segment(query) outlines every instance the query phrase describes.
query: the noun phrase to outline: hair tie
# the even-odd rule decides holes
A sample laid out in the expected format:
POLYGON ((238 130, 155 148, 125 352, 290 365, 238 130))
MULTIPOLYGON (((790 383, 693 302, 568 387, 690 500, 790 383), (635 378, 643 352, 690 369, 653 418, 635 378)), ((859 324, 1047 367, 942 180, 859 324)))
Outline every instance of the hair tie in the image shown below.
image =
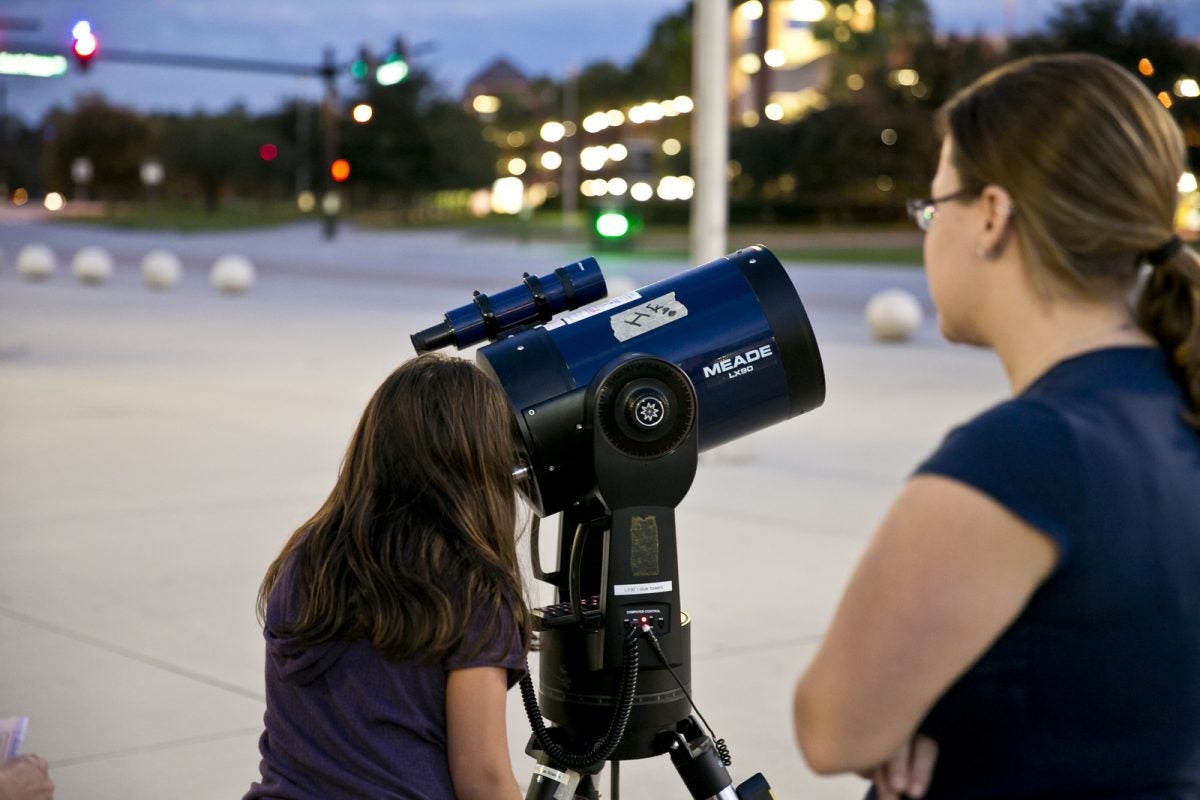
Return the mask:
POLYGON ((1152 266, 1157 267, 1169 261, 1182 247, 1182 241, 1178 235, 1174 235, 1169 240, 1159 247, 1147 252, 1144 259, 1152 266))

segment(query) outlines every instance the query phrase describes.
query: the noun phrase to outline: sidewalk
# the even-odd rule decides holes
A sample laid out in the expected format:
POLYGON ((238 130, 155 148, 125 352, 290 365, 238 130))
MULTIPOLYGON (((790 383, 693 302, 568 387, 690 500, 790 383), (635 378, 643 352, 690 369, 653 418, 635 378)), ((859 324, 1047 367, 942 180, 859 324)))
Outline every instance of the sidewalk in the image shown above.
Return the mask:
MULTIPOLYGON (((263 571, 287 536, 325 499, 356 417, 378 382, 411 351, 407 338, 480 289, 495 291, 589 254, 559 245, 482 241, 450 231, 393 233, 349 231, 334 246, 319 241, 315 228, 180 236, 10 222, 0 227, 0 714, 31 717, 24 750, 48 757, 59 800, 239 797, 257 775, 257 739, 261 729, 263 647, 253 603, 263 571), (221 297, 208 285, 207 264, 228 250, 243 252, 260 262, 259 282, 243 297, 221 297), (164 294, 142 288, 136 270, 141 253, 160 245, 178 250, 186 263, 183 283, 164 294), (92 288, 74 282, 65 261, 76 248, 93 242, 117 252, 118 272, 108 285, 92 288), (49 243, 60 254, 60 270, 44 284, 21 281, 12 266, 18 248, 31 240, 49 243)), ((811 266, 790 271, 813 320, 828 376, 825 407, 704 455, 694 487, 678 511, 681 591, 693 624, 693 694, 701 710, 732 751, 736 781, 761 770, 780 799, 840 800, 860 797, 865 784, 857 778, 820 779, 806 771, 790 731, 790 689, 822 634, 842 586, 874 525, 906 475, 949 426, 1004 395, 1003 375, 990 355, 942 344, 930 318, 907 345, 876 345, 861 322, 865 298, 882 287, 904 286, 929 303, 919 271, 910 269, 811 266)), ((688 797, 668 758, 622 764, 621 796, 629 800, 688 797)), ((689 265, 597 253, 609 282, 643 286, 689 265)), ((509 742, 518 779, 526 781, 533 763, 522 753, 529 729, 515 692, 509 706, 509 742)), ((543 536, 548 562, 554 536, 543 536)))

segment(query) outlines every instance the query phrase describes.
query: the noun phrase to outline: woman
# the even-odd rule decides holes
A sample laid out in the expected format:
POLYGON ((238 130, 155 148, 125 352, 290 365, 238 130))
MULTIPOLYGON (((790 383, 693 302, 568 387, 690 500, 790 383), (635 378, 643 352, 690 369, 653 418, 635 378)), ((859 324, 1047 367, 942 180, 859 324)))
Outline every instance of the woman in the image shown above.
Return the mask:
POLYGON ((942 334, 951 341, 994 348, 1006 371, 1014 396, 951 432, 895 500, 858 565, 822 646, 797 686, 794 711, 798 742, 814 771, 855 771, 873 779, 879 797, 1200 797, 1200 302, 1200 261, 1175 235, 1173 220, 1186 153, 1181 133, 1164 109, 1130 73, 1098 56, 1065 55, 1024 59, 995 70, 953 98, 943 110, 945 137, 930 200, 909 204, 925 239, 926 271, 942 334), (1128 304, 1144 264, 1149 271, 1134 311, 1128 304))
POLYGON ((250 788, 247 798, 508 798, 521 797, 511 767, 505 728, 505 695, 523 671, 530 623, 515 551, 516 498, 513 474, 517 450, 511 414, 503 391, 467 361, 426 354, 403 364, 374 392, 352 438, 335 486, 322 507, 294 533, 267 572, 259 593, 259 613, 265 617, 267 710, 261 741, 261 780, 250 788))

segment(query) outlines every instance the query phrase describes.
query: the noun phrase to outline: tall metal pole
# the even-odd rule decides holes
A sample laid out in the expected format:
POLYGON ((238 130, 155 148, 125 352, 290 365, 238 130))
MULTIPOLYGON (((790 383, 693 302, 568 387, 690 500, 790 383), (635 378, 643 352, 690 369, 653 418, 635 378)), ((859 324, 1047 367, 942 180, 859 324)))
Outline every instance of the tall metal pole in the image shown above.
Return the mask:
POLYGON ((695 0, 694 9, 692 155, 692 172, 695 183, 690 222, 690 263, 696 265, 706 263, 727 253, 728 183, 727 170, 729 139, 728 121, 729 39, 729 0, 695 0))
POLYGON ((323 138, 322 191, 321 207, 322 211, 322 234, 325 239, 332 239, 336 235, 340 208, 340 199, 335 196, 337 189, 331 178, 330 169, 340 146, 338 140, 339 126, 336 85, 336 65, 332 48, 326 48, 324 55, 324 60, 321 71, 325 86, 323 109, 324 134, 323 138))
POLYGON ((579 137, 583 135, 582 127, 578 121, 578 72, 572 68, 568 73, 564 86, 563 109, 564 122, 570 122, 574 127, 574 135, 563 138, 562 155, 563 159, 561 189, 562 222, 563 231, 574 232, 578 226, 578 208, 579 137))

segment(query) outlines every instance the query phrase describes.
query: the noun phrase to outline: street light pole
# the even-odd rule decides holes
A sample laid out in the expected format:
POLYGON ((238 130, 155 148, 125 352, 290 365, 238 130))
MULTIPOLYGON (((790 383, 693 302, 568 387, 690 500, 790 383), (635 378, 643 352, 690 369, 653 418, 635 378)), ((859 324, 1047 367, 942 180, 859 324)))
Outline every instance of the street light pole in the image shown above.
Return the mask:
POLYGON ((727 253, 728 199, 728 183, 727 170, 729 133, 728 129, 729 23, 730 6, 727 0, 695 0, 693 62, 692 172, 696 184, 692 204, 690 223, 690 251, 692 264, 707 263, 727 253))
POLYGON ((340 202, 332 196, 336 190, 330 170, 339 148, 338 136, 339 132, 337 108, 336 75, 337 71, 332 47, 324 50, 324 59, 320 72, 325 84, 325 91, 323 104, 324 152, 322 175, 322 234, 325 239, 333 239, 337 232, 338 218, 340 202))
POLYGON ((573 135, 563 137, 561 196, 563 229, 567 232, 574 232, 578 227, 578 208, 579 188, 578 184, 579 156, 579 139, 582 135, 582 128, 578 121, 578 72, 574 69, 570 69, 564 86, 563 105, 564 122, 569 122, 573 127, 573 135))

